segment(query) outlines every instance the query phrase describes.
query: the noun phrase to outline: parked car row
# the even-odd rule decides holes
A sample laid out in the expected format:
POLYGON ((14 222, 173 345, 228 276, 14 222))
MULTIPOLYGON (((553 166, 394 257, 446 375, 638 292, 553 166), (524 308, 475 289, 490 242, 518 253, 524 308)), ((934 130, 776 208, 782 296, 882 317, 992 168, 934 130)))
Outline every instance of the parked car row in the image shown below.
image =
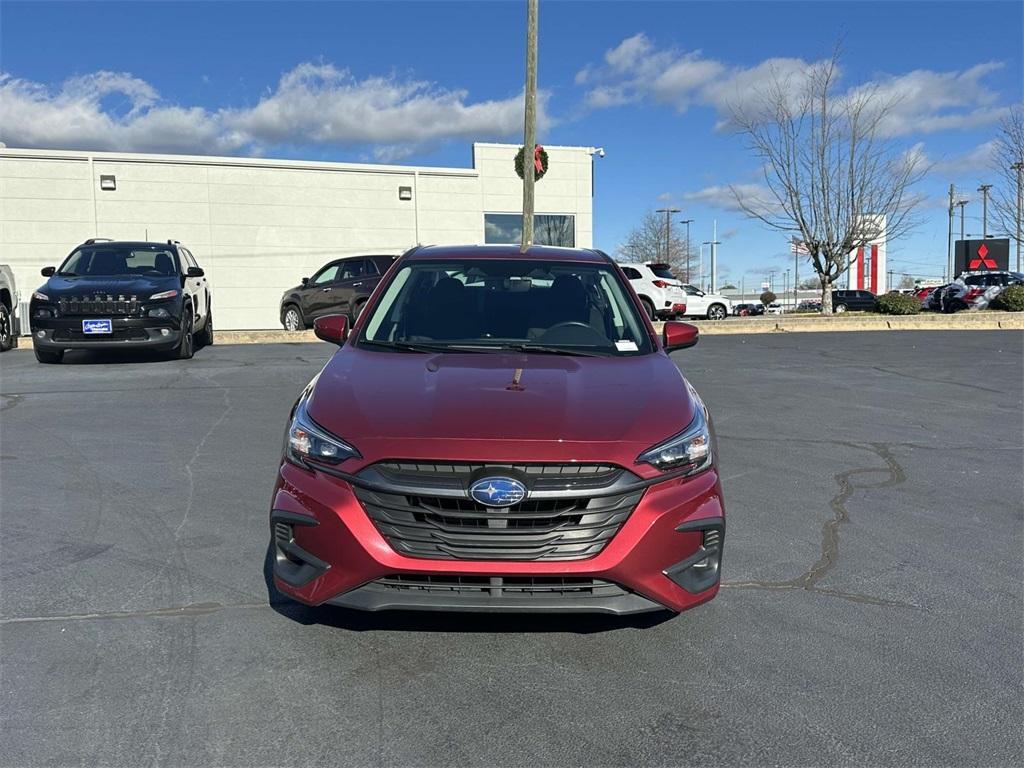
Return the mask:
POLYGON ((707 293, 692 285, 681 282, 673 273, 668 264, 628 262, 619 264, 651 319, 671 319, 683 317, 707 318, 713 320, 722 320, 732 314, 732 301, 718 294, 707 293))
POLYGON ((1010 271, 963 272, 956 280, 941 286, 920 289, 914 293, 921 303, 923 309, 944 312, 953 312, 969 309, 986 309, 1007 286, 1024 284, 1024 274, 1010 271))

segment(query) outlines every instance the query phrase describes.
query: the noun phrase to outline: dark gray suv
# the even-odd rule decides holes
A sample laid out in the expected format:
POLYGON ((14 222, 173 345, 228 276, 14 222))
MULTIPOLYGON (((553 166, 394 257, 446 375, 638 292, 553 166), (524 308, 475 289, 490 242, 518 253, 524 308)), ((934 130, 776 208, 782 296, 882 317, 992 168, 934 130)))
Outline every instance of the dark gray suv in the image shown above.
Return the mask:
POLYGON ((304 277, 299 285, 285 291, 280 304, 280 320, 285 330, 302 330, 311 326, 316 317, 331 314, 345 314, 353 324, 382 276, 396 259, 398 255, 354 255, 337 259, 326 264, 311 277, 304 277))

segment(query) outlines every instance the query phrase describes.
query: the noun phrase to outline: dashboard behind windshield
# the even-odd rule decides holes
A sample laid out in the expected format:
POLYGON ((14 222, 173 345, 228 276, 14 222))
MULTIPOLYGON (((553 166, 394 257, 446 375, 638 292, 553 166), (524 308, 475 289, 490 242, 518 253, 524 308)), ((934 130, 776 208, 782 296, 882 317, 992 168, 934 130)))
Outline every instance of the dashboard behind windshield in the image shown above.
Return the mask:
POLYGON ((395 273, 367 321, 358 344, 368 348, 421 346, 432 351, 442 349, 482 351, 511 348, 515 349, 614 356, 644 354, 654 349, 646 328, 618 274, 609 265, 590 263, 470 259, 408 262, 395 273))
POLYGON ((176 253, 168 248, 137 246, 121 246, 105 244, 79 248, 71 254, 56 273, 62 276, 146 276, 150 277, 173 276, 178 274, 178 262, 176 253))

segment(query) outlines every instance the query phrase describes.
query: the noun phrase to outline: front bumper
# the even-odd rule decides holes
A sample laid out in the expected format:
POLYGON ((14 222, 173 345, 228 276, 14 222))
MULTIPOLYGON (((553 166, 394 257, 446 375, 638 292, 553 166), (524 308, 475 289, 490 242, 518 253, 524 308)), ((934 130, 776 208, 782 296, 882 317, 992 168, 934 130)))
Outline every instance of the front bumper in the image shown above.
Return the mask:
POLYGON ((281 464, 270 516, 275 586, 287 595, 308 605, 330 604, 366 610, 408 609, 507 612, 591 612, 623 615, 658 610, 682 611, 714 598, 719 588, 721 555, 724 536, 724 511, 719 480, 715 469, 689 479, 674 478, 649 485, 627 519, 599 553, 583 560, 476 560, 415 558, 396 552, 374 524, 347 481, 285 462, 281 464))
MULTIPOLYGON (((125 348, 162 349, 174 348, 180 342, 181 332, 177 323, 172 320, 159 320, 151 318, 129 318, 111 316, 112 334, 85 335, 82 331, 82 317, 47 319, 33 319, 31 323, 31 336, 33 344, 39 348, 52 350, 71 349, 102 349, 125 348)), ((94 319, 109 319, 101 314, 94 319)))

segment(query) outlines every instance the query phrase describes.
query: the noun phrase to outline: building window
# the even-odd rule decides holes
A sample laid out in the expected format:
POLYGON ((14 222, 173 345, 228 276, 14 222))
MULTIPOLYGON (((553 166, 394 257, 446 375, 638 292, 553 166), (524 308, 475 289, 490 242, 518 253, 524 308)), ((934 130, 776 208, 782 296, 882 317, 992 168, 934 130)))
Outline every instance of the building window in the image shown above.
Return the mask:
MULTIPOLYGON (((574 216, 558 214, 534 214, 534 244, 567 247, 575 247, 575 227, 574 216)), ((484 215, 485 233, 485 244, 517 244, 521 242, 522 230, 522 216, 518 214, 503 214, 489 213, 484 215)))

